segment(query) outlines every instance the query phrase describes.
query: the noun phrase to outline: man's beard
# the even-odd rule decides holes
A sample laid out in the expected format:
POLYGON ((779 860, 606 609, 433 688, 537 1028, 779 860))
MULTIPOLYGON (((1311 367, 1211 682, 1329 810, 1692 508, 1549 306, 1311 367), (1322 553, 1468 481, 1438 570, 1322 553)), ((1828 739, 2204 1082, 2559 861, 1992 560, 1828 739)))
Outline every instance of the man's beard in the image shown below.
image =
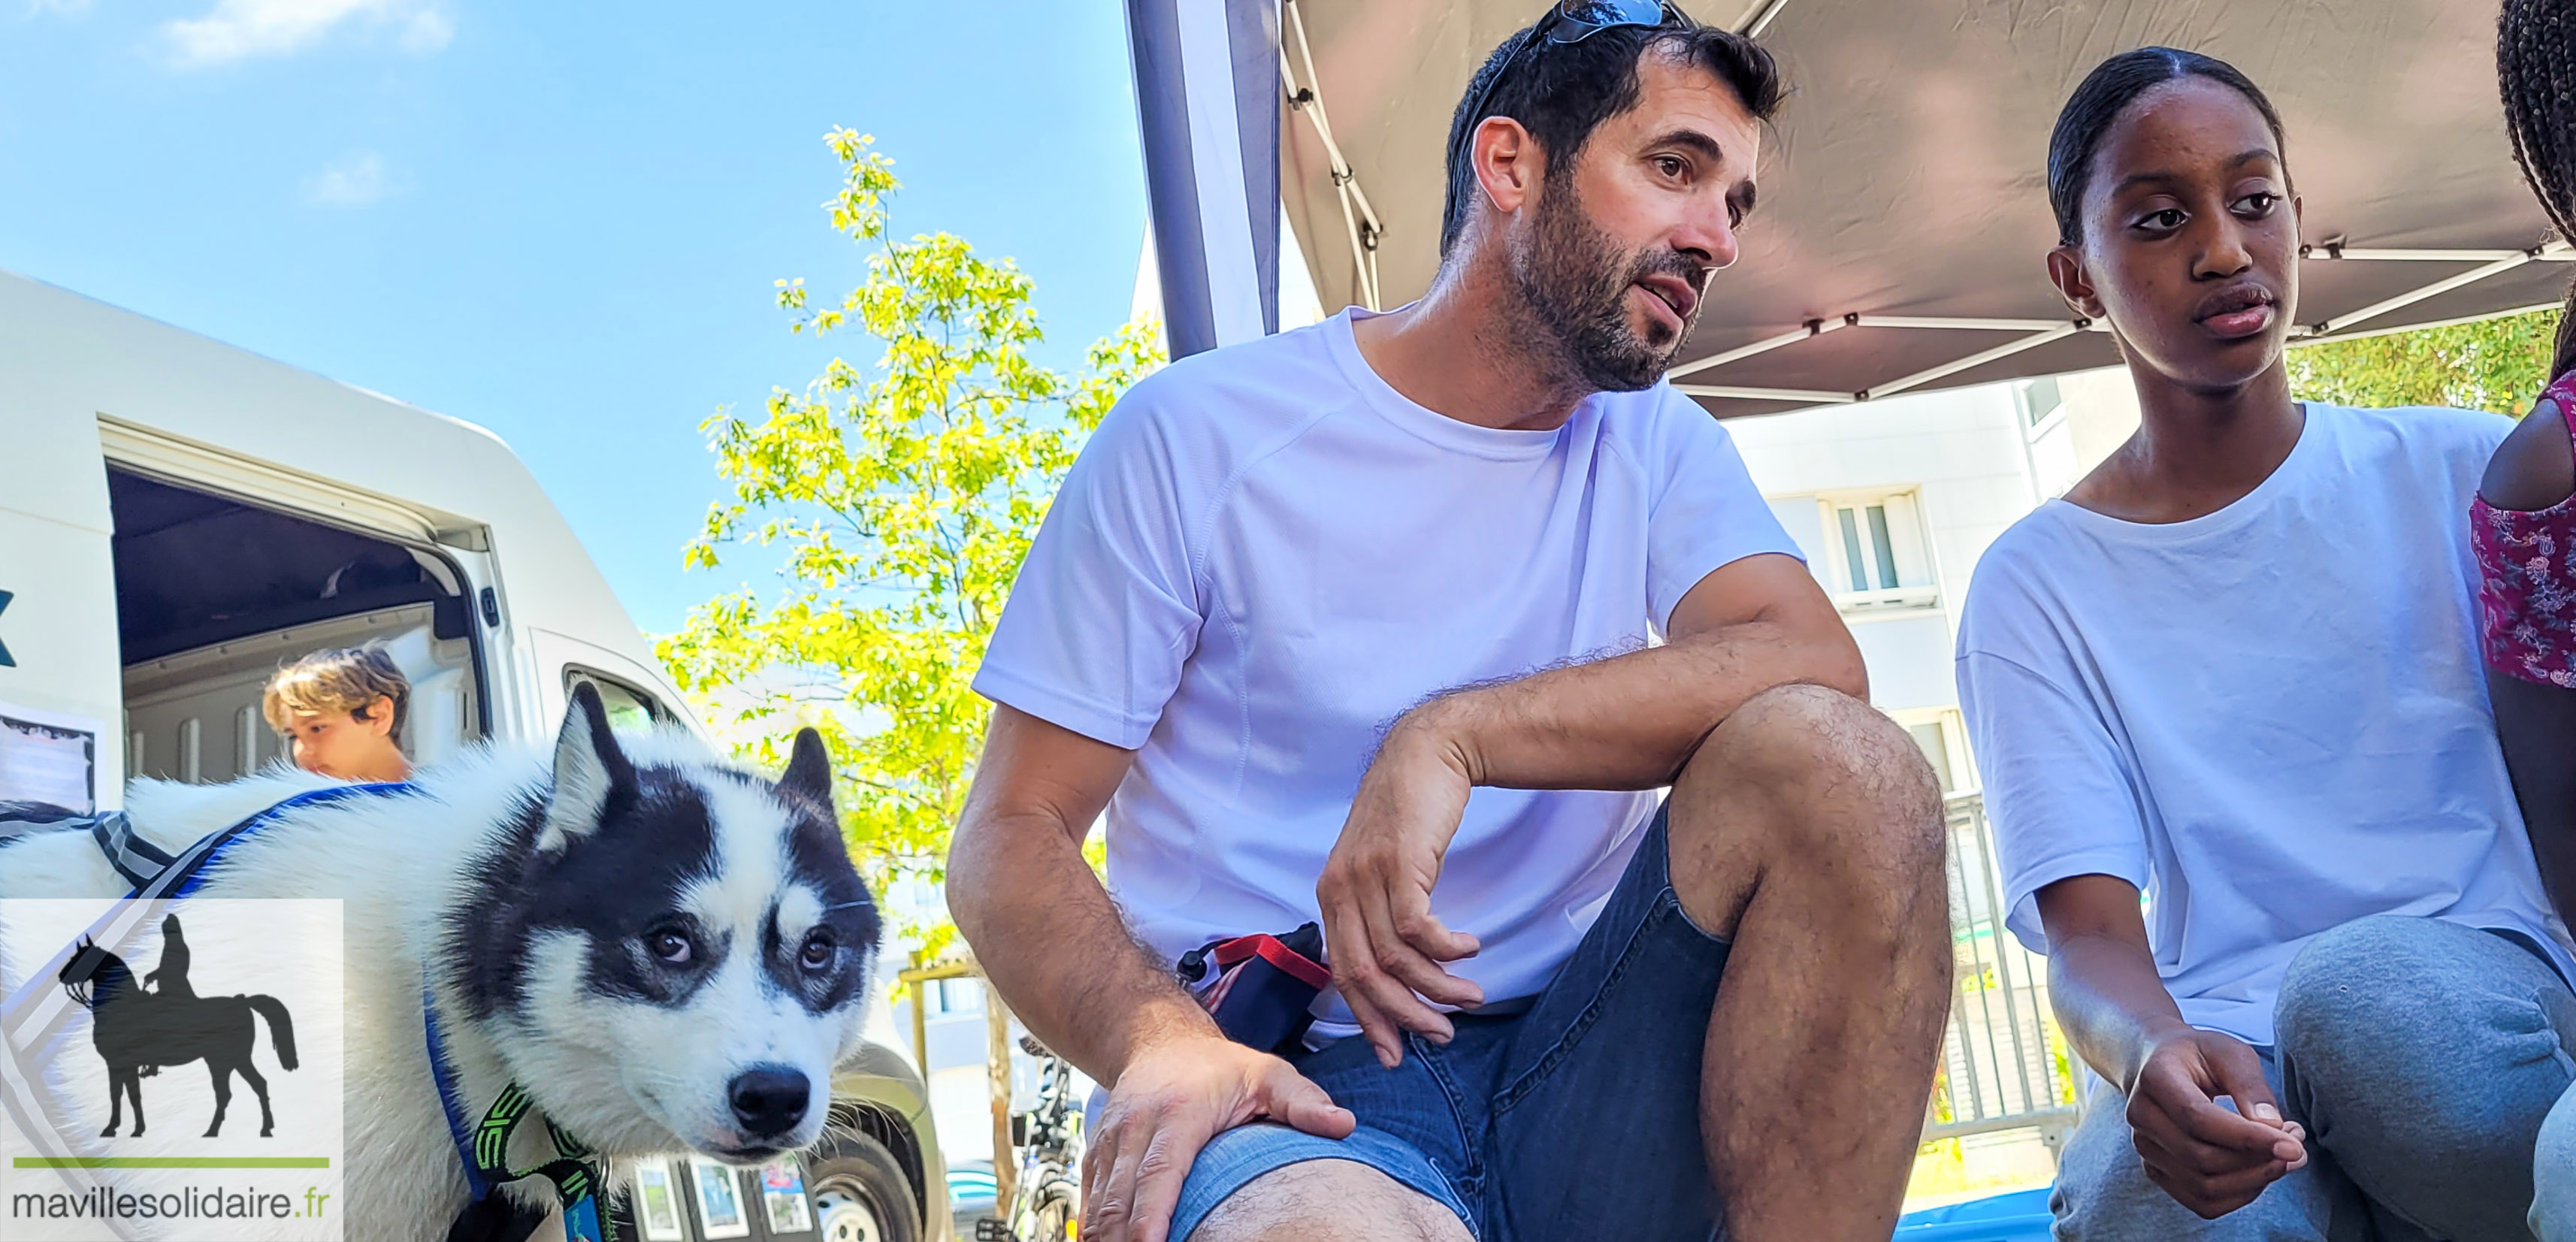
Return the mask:
POLYGON ((1699 289, 1702 267, 1669 248, 1649 247, 1632 256, 1623 254, 1613 240, 1590 222, 1569 180, 1548 185, 1536 206, 1533 232, 1508 258, 1512 278, 1537 327, 1552 336, 1555 349, 1590 389, 1598 391, 1638 391, 1654 385, 1671 363, 1686 332, 1653 318, 1643 339, 1629 324, 1626 291, 1640 279, 1668 273, 1699 289))

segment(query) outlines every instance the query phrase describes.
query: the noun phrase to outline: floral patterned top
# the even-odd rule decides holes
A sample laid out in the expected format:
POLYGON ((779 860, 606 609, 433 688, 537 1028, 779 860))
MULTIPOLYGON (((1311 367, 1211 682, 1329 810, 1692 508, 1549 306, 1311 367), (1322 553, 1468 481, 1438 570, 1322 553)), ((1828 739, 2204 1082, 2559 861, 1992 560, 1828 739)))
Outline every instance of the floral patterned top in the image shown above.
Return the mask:
MULTIPOLYGON (((2484 656, 2491 667, 2535 683, 2576 688, 2576 496, 2543 510, 2521 511, 2495 508, 2481 496, 2472 501, 2470 527, 2482 578, 2480 590, 2484 656)), ((2554 401, 2572 436, 2576 436, 2576 372, 2569 372, 2547 388, 2543 399, 2554 401)))

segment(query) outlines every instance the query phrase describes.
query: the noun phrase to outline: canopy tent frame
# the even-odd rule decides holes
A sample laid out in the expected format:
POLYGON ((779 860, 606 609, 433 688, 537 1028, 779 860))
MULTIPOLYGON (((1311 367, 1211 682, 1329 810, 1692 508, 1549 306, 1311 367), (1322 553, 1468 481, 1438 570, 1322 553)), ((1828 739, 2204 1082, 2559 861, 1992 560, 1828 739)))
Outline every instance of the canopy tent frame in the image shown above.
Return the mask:
MULTIPOLYGON (((2492 88, 2492 14, 2470 0, 2427 0, 2339 15, 2281 1, 2247 6, 2175 6, 2155 0, 1946 0, 1930 7, 1877 0, 1830 6, 1779 0, 1673 0, 1704 21, 1764 38, 1801 92, 1768 132, 1764 227, 1746 234, 1744 261, 1710 292, 1671 373, 1677 387, 1721 419, 2116 365, 2107 331, 2070 314, 2031 261, 2055 234, 2035 172, 2055 108, 2102 56, 2152 43, 2231 56, 2271 90, 2290 126, 2305 204, 2307 274, 2294 345, 2488 317, 2563 300, 2569 252, 2516 176, 2492 88)), ((1323 309, 1386 309, 1418 297, 1436 273, 1446 136, 1461 88, 1499 42, 1534 16, 1547 0, 1214 0, 1274 6, 1278 88, 1282 199, 1323 309)))
MULTIPOLYGON (((2048 319, 1886 315, 1854 312, 1808 320, 1799 328, 1684 362, 1667 372, 1679 392, 1704 399, 1802 405, 1847 404, 1895 396, 2081 333, 2107 331, 2104 325, 2080 318, 2048 319), (1937 332, 2014 333, 2013 339, 1971 350, 1892 379, 1850 390, 1725 383, 1707 374, 1851 327, 1937 332)), ((1351 265, 1353 301, 1372 311, 1386 308, 1378 260, 1388 229, 1334 134, 1301 0, 1279 0, 1279 79, 1285 105, 1302 118, 1322 148, 1351 265)), ((2389 314, 2536 262, 2576 262, 2576 248, 2562 240, 2523 249, 2354 247, 2339 238, 2300 247, 2301 259, 2321 263, 2432 263, 2477 265, 2343 313, 2293 328, 2294 345, 2379 334, 2355 330, 2389 314)), ((1731 27, 1739 33, 1758 38, 1789 6, 1789 0, 1756 0, 1731 27)))
MULTIPOLYGON (((1960 317, 1885 316, 1851 313, 1835 320, 1811 319, 1803 328, 1677 365, 1666 373, 1673 381, 1783 349, 1848 326, 1929 331, 1980 331, 2024 333, 2016 339, 1880 384, 1850 392, 1675 382, 1676 390, 1691 396, 1813 405, 1858 403, 1891 396, 2079 333, 2107 331, 2107 326, 2082 317, 2065 321, 1960 317)), ((2349 331, 2356 325, 2534 262, 2576 262, 2576 247, 2562 240, 2522 250, 2357 248, 2333 241, 2300 247, 2301 259, 2322 262, 2428 262, 2481 264, 2331 319, 2296 327, 2291 343, 2305 346, 2378 334, 2349 331)), ((2555 308, 2553 302, 2499 312, 2508 315, 2555 308)), ((2483 314, 2462 322, 2495 317, 2483 314)), ((2403 330, 2433 325, 2407 325, 2403 330)))
POLYGON ((1334 139, 1298 0, 1280 0, 1283 21, 1280 54, 1281 79, 1288 107, 1306 118, 1327 154, 1329 174, 1337 196, 1348 243, 1354 259, 1354 280, 1358 304, 1371 311, 1383 309, 1379 289, 1377 254, 1384 229, 1350 165, 1334 139), (1294 31, 1305 74, 1301 79, 1290 63, 1285 32, 1294 31))

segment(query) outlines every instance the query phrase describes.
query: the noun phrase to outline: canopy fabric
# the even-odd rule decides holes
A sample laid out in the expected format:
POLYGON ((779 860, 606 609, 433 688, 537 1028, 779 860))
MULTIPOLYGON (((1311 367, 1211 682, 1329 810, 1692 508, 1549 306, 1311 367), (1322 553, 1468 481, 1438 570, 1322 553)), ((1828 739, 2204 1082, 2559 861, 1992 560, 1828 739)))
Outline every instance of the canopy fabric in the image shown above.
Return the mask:
MULTIPOLYGON (((1745 232, 1741 261, 1716 276, 1674 379, 1720 417, 2103 366, 2117 361, 2105 332, 2079 329, 2045 277, 2042 256, 2055 240, 2043 176, 2046 141, 2061 103, 2096 62, 2122 50, 2162 43, 2232 61, 2267 91, 2281 112, 2308 244, 2296 321, 2332 335, 2365 334, 2559 303, 2575 271, 2512 163, 2495 85, 2493 0, 2235 0, 1763 0, 1685 0, 1695 18, 1753 30, 1782 61, 1793 89, 1763 163, 1761 205, 1745 232), (2355 314, 2489 267, 2493 274, 2355 319, 2355 314)), ((1489 51, 1544 9, 1542 0, 1284 0, 1279 18, 1290 107, 1280 110, 1284 205, 1325 307, 1402 304, 1426 288, 1435 266, 1445 132, 1468 77, 1489 51)))

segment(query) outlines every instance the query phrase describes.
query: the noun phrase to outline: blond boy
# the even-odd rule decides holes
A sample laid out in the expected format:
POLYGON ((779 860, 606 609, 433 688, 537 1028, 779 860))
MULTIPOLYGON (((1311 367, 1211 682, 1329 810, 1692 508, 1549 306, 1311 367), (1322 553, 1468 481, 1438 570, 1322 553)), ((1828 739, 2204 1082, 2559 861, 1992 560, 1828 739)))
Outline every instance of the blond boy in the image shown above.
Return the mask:
POLYGON ((281 669, 267 684, 261 705, 267 722, 287 740, 294 763, 305 770, 346 780, 390 782, 407 781, 411 770, 400 744, 410 689, 407 679, 380 648, 368 647, 316 651, 281 669))

